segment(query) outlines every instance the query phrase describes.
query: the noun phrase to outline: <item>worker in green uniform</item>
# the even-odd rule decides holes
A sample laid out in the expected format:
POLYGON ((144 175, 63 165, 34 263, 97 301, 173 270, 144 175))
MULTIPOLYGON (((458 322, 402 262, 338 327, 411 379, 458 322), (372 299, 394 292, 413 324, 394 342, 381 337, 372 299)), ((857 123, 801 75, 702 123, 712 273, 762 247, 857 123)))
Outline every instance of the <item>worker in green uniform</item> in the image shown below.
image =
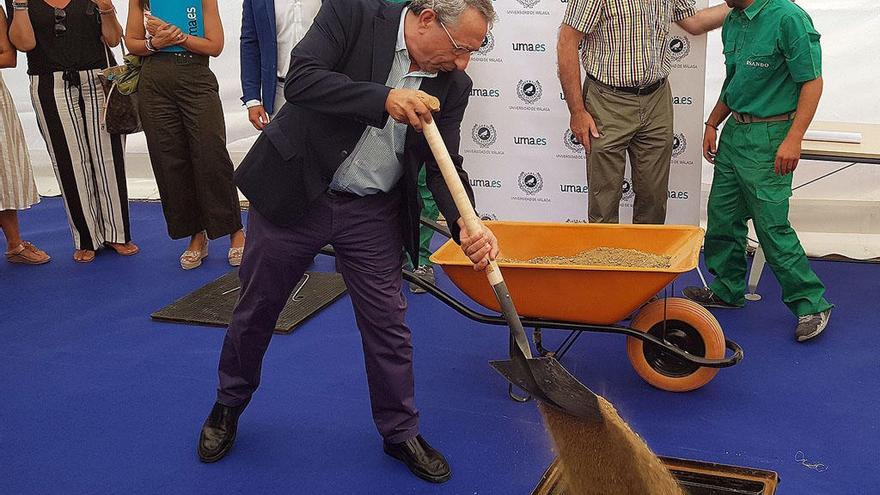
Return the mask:
POLYGON ((715 278, 708 288, 688 287, 683 291, 686 297, 708 307, 743 307, 746 284, 747 219, 751 218, 768 263, 781 286, 783 301, 798 318, 795 335, 797 341, 802 342, 818 336, 827 326, 832 306, 824 297, 825 287, 813 271, 788 217, 793 172, 798 164, 803 136, 813 118, 822 92, 820 36, 807 13, 790 0, 725 0, 732 10, 723 24, 722 35, 727 74, 719 98, 706 123, 703 147, 704 155, 714 166, 714 177, 708 202, 708 224, 705 242, 705 261, 715 278), (732 115, 725 125, 717 146, 716 135, 719 124, 732 115))
MULTIPOLYGON (((422 225, 419 232, 419 247, 418 260, 413 260, 418 263, 413 270, 414 274, 433 284, 436 283, 436 280, 432 264, 429 258, 432 253, 430 247, 430 243, 433 237, 434 231, 426 226, 422 225)), ((439 218, 439 210, 429 189, 426 184, 426 171, 425 166, 422 166, 419 173, 418 182, 419 191, 422 201, 422 211, 421 216, 435 221, 439 218)), ((416 294, 425 293, 426 291, 420 287, 411 283, 409 287, 411 292, 416 294)))

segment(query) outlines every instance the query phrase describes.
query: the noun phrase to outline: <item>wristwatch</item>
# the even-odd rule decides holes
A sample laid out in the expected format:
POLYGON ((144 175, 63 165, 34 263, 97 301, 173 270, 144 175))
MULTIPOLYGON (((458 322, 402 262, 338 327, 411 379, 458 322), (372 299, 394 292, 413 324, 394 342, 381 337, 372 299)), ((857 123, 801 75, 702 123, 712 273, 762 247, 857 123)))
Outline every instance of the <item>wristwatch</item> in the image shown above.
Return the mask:
POLYGON ((13 5, 13 9, 17 11, 21 11, 28 10, 28 2, 26 1, 22 2, 16 1, 14 1, 12 5, 13 5))

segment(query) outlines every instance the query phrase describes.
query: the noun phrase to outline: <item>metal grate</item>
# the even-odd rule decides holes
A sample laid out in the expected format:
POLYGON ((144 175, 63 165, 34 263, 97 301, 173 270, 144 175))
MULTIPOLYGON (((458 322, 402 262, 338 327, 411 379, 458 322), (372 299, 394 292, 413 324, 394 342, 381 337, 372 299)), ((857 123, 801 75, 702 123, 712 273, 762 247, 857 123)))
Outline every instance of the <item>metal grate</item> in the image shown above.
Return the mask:
MULTIPOLYGON (((669 469, 687 495, 774 495, 779 481, 777 473, 770 471, 665 457, 659 457, 669 469)), ((562 472, 557 458, 545 472, 532 495, 568 495, 562 480, 562 472)))

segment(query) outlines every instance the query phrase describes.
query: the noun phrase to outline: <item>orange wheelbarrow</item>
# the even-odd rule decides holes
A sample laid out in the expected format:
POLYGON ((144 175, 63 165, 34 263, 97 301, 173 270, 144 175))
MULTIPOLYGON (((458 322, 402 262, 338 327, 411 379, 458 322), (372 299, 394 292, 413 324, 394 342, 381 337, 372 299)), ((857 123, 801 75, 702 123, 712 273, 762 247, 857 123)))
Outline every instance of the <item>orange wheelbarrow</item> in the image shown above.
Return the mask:
MULTIPOLYGON (((720 369, 738 363, 744 356, 739 344, 725 338, 719 322, 702 306, 682 298, 654 298, 682 273, 692 270, 697 266, 704 231, 692 226, 577 224, 510 222, 485 222, 498 238, 503 258, 525 260, 540 256, 570 256, 595 247, 627 248, 671 257, 670 268, 654 268, 578 265, 546 265, 500 262, 511 297, 516 303, 523 325, 533 329, 533 338, 539 353, 560 359, 583 332, 626 334, 628 357, 638 375, 650 384, 663 390, 681 392, 697 389, 711 381, 720 369), (565 330, 571 332, 556 351, 549 351, 542 346, 542 329, 565 330), (627 325, 620 323, 635 313, 627 325)), ((476 272, 457 244, 450 240, 430 257, 462 292, 481 305, 496 312, 502 311, 483 273, 476 272)), ((473 310, 433 284, 405 270, 403 278, 421 287, 469 319, 482 323, 504 326, 508 323, 500 316, 483 314, 473 310)), ((448 236, 446 228, 423 219, 423 223, 448 236)), ((508 394, 516 400, 525 401, 529 398, 515 395, 511 384, 508 394)))

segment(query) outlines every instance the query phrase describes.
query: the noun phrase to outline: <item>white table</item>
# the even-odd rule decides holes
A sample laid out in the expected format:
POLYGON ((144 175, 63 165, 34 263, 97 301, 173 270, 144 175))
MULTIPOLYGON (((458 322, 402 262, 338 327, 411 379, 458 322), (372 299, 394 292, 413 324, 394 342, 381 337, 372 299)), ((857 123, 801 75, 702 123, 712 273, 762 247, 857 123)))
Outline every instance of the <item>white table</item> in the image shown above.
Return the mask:
MULTIPOLYGON (((810 130, 850 132, 860 133, 862 137, 860 144, 814 141, 803 141, 801 159, 850 163, 880 164, 880 124, 836 122, 812 122, 810 130)), ((756 301, 762 298, 756 291, 766 260, 764 253, 759 244, 756 251, 749 275, 747 300, 756 301)), ((836 171, 808 182, 811 183, 838 172, 836 171)), ((807 185, 803 184, 792 189, 807 185)))

